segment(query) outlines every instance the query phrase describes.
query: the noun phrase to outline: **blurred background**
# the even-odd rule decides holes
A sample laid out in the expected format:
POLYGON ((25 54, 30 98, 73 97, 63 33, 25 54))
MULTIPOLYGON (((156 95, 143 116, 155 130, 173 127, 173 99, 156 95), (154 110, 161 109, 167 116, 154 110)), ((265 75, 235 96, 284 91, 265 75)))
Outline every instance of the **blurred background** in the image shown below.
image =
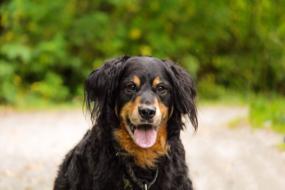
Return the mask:
MULTIPOLYGON (((213 138, 207 146, 200 142, 199 132, 193 137, 193 152, 189 155, 195 155, 195 150, 200 151, 204 148, 205 152, 192 157, 194 163, 191 175, 197 180, 197 189, 211 189, 202 185, 205 181, 212 185, 212 189, 267 189, 268 178, 257 177, 250 181, 235 182, 238 176, 230 176, 229 181, 216 179, 212 184, 204 173, 216 175, 221 174, 214 167, 199 173, 200 164, 208 164, 202 158, 221 139, 228 137, 230 142, 236 143, 249 141, 246 145, 239 144, 237 151, 241 156, 248 155, 272 156, 259 165, 249 169, 240 171, 240 175, 252 172, 260 173, 268 162, 279 163, 275 165, 268 165, 268 173, 281 181, 268 180, 276 185, 275 189, 284 189, 280 176, 284 177, 285 165, 284 157, 285 109, 285 0, 237 0, 233 1, 219 0, 206 1, 194 0, 160 0, 154 1, 132 0, 58 0, 54 1, 44 0, 1 0, 0 6, 0 146, 4 152, 0 158, 0 189, 50 189, 56 168, 63 156, 81 137, 90 124, 88 119, 84 118, 81 109, 83 98, 83 83, 88 74, 94 69, 102 65, 105 59, 122 55, 145 55, 171 59, 184 67, 193 77, 197 84, 202 136, 209 134, 221 135, 221 138, 213 138), (40 181, 36 177, 47 172, 50 163, 51 172, 50 176, 42 176, 40 181), (253 144, 252 149, 245 153, 241 151, 249 144, 253 144), (15 162, 26 159, 25 164, 20 164, 16 167, 15 162), (211 128, 216 123, 224 127, 211 128), (51 142, 50 135, 57 139, 51 142), (43 147, 51 152, 47 154, 43 147), (45 138, 46 147, 42 144, 45 138), (43 156, 37 157, 40 151, 43 156), (233 186, 222 186, 228 183, 233 186), (52 163, 51 158, 57 158, 52 163), (17 141, 21 140, 21 147, 17 141), (76 124, 86 127, 75 126, 76 124)), ((235 154, 227 152, 233 148, 227 141, 225 147, 212 153, 217 154, 224 151, 234 159, 239 157, 235 154)), ((230 171, 224 177, 231 173, 239 173, 231 164, 236 162, 225 157, 230 162, 228 167, 221 166, 220 170, 230 171)))

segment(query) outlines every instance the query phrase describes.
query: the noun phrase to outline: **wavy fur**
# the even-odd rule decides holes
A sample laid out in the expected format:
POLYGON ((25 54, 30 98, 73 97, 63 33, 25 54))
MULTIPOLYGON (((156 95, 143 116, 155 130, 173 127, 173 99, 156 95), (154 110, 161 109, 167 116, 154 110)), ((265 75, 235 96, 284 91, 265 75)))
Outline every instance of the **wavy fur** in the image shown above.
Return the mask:
MULTIPOLYGON (((124 152, 113 137, 112 130, 119 126, 119 119, 117 118, 115 102, 119 83, 127 65, 124 63, 130 58, 125 56, 107 61, 102 67, 92 72, 86 81, 85 86, 85 99, 87 107, 91 112, 91 117, 94 122, 94 126, 86 133, 84 137, 66 156, 59 169, 58 175, 55 181, 54 190, 122 190, 130 188, 126 184, 126 179, 130 184, 131 189, 136 190, 140 189, 133 181, 129 179, 126 166, 131 166, 138 178, 147 179, 151 179, 154 171, 153 169, 144 169, 135 165, 133 158, 124 152)), ((195 98, 196 94, 193 82, 189 75, 180 67, 171 61, 163 61, 165 69, 170 79, 173 90, 172 98, 173 104, 173 113, 168 122, 167 128, 168 132, 167 142, 170 148, 168 154, 159 158, 156 168, 159 172, 157 179, 150 190, 192 190, 192 183, 188 176, 188 169, 185 160, 185 153, 184 148, 180 139, 180 132, 184 125, 181 119, 183 115, 188 115, 195 129, 198 125, 196 114, 195 98)))

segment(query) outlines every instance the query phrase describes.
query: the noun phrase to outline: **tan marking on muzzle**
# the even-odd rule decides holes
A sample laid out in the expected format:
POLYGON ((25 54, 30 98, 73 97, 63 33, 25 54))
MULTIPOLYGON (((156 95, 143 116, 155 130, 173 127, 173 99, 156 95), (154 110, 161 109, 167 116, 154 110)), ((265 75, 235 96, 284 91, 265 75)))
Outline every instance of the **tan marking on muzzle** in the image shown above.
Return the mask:
POLYGON ((167 120, 169 115, 169 108, 162 102, 158 99, 155 99, 155 106, 159 108, 160 111, 162 116, 161 115, 162 119, 161 117, 162 121, 163 121, 167 120))
POLYGON ((138 112, 138 106, 140 105, 141 97, 139 96, 137 96, 134 101, 133 101, 126 103, 127 104, 123 106, 120 112, 120 116, 122 121, 126 123, 128 118, 132 120, 130 121, 136 122, 134 123, 139 123, 139 119, 140 119, 138 112))

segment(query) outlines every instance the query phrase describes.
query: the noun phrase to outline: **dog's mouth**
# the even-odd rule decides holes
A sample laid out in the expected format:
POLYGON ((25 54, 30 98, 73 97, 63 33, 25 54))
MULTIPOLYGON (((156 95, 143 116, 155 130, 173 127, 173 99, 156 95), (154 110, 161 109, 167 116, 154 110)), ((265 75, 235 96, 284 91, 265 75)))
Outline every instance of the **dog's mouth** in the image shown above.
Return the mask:
POLYGON ((157 127, 153 125, 149 124, 145 124, 135 125, 131 123, 130 119, 127 119, 127 130, 129 133, 131 137, 136 144, 137 145, 142 148, 147 148, 151 147, 155 144, 157 136, 157 127))

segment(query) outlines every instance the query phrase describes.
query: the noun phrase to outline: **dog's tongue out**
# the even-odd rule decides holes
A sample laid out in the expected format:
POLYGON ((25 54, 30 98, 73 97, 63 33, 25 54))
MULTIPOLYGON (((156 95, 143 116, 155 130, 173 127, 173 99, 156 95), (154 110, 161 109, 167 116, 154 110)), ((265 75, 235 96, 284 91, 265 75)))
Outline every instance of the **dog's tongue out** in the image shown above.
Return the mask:
POLYGON ((153 128, 138 128, 134 130, 134 138, 137 145, 143 148, 148 148, 154 145, 156 141, 157 133, 157 131, 153 128))

